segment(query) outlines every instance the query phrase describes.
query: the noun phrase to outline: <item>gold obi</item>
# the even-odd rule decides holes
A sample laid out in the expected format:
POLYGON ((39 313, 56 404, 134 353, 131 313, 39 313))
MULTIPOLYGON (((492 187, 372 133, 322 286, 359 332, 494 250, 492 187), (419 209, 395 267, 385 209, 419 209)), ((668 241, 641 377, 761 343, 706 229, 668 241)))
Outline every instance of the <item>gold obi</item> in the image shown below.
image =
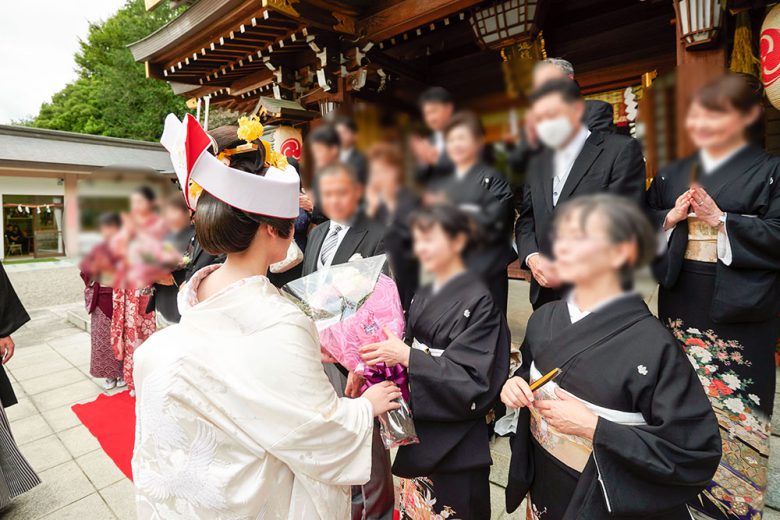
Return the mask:
POLYGON ((689 216, 687 220, 688 224, 688 240, 684 258, 690 260, 712 263, 716 263, 718 258, 717 249, 717 241, 718 229, 709 225, 695 216, 689 216))
MULTIPOLYGON (((592 452, 592 445, 591 441, 577 436, 560 433, 548 423, 536 408, 532 406, 529 407, 530 415, 530 429, 534 438, 539 444, 543 448, 554 457, 569 467, 581 473, 584 469, 592 452)), ((554 393, 557 386, 553 383, 548 383, 534 393, 535 399, 546 399, 557 400, 558 396, 554 393)))

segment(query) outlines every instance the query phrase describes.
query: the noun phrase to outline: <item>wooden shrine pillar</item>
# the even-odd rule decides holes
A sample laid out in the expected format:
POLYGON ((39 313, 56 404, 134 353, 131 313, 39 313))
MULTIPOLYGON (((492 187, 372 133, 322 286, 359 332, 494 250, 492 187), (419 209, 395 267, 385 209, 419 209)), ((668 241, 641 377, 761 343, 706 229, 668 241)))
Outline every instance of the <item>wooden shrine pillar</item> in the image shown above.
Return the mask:
POLYGON ((676 24, 677 65, 676 72, 676 90, 677 138, 676 153, 678 158, 684 157, 694 152, 695 148, 685 130, 685 117, 692 95, 701 87, 726 71, 726 59, 725 50, 722 39, 718 41, 717 46, 711 49, 697 50, 687 50, 681 40, 680 27, 676 24))

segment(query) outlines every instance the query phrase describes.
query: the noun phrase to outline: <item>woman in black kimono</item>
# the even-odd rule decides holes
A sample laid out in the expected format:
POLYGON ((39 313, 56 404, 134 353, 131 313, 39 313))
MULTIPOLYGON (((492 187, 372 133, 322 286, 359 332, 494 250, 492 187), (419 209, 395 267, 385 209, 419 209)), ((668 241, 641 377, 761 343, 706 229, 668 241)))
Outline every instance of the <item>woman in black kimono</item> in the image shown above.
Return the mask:
MULTIPOLYGON (((1 365, 0 366, 0 420, 0 512, 7 507, 13 498, 26 492, 41 483, 40 479, 19 450, 13 437, 4 408, 16 404, 17 400, 9 379, 1 365)), ((31 319, 19 300, 1 263, 0 264, 0 362, 3 366, 11 359, 15 347, 11 335, 31 319)))
POLYGON ((419 263, 414 255, 409 220, 411 214, 419 205, 418 197, 410 190, 403 185, 404 171, 404 157, 398 148, 388 143, 378 143, 369 150, 369 178, 365 199, 365 213, 385 226, 384 247, 388 254, 391 269, 396 282, 404 311, 408 312, 411 300, 419 285, 419 263))
POLYGON ((447 154, 454 163, 454 174, 439 186, 440 192, 433 196, 456 206, 467 213, 476 224, 472 247, 467 252, 465 260, 469 270, 480 276, 487 286, 497 306, 506 314, 508 298, 507 266, 518 257, 512 247, 512 233, 515 215, 514 210, 514 195, 511 187, 502 173, 484 162, 484 130, 477 116, 468 112, 462 112, 454 115, 445 131, 447 154))
POLYGON ((711 519, 752 519, 760 517, 766 493, 771 417, 775 392, 775 345, 778 334, 778 306, 780 302, 780 172, 778 160, 748 143, 746 133, 760 115, 761 96, 744 77, 729 74, 702 88, 695 96, 686 119, 687 130, 699 152, 660 171, 646 196, 657 226, 665 231, 669 246, 653 267, 660 284, 658 315, 681 344, 707 392, 720 425, 724 457, 712 482, 692 506, 711 519))
POLYGON ((546 304, 532 314, 521 349, 522 366, 505 385, 500 398, 510 408, 520 408, 517 433, 512 442, 512 455, 507 493, 507 510, 514 511, 527 494, 528 518, 538 520, 627 518, 636 519, 691 520, 686 503, 697 496, 715 472, 721 452, 716 420, 696 375, 674 338, 651 313, 639 295, 622 289, 632 284, 633 270, 648 262, 656 252, 656 234, 638 206, 620 196, 601 194, 574 199, 558 210, 555 225, 554 250, 559 277, 574 288, 567 299, 546 304), (560 369, 558 376, 532 393, 529 385, 555 369, 560 369))
POLYGON ((384 342, 364 347, 361 352, 367 363, 401 364, 408 368, 411 409, 420 443, 399 447, 392 472, 401 478, 400 509, 402 519, 440 518, 490 519, 489 473, 492 462, 489 450, 489 433, 486 416, 496 402, 509 368, 510 333, 503 314, 478 276, 466 270, 461 256, 467 243, 469 220, 462 212, 450 206, 433 206, 417 211, 411 219, 415 252, 424 269, 432 275, 435 282, 418 290, 409 309, 406 337, 412 348, 395 336, 384 342))

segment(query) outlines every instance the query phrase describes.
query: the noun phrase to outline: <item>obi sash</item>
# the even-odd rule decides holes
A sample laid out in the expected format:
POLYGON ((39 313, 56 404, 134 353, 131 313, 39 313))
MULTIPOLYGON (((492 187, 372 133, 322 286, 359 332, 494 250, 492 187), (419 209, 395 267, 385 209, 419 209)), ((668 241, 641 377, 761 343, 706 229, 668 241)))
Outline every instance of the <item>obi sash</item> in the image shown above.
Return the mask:
POLYGON ((718 258, 717 249, 717 240, 718 232, 717 228, 709 225, 695 216, 689 216, 687 220, 688 224, 688 241, 684 256, 685 260, 691 260, 712 263, 716 263, 718 258))
POLYGON ((444 353, 444 349, 438 349, 430 348, 426 345, 420 342, 415 338, 414 339, 412 344, 412 348, 422 351, 434 357, 440 357, 444 353))
MULTIPOLYGON (((592 441, 577 436, 561 433, 547 423, 543 416, 533 407, 529 407, 531 422, 531 432, 534 438, 548 453, 567 466, 580 473, 584 470, 592 452, 592 441)), ((646 425, 646 423, 641 413, 635 412, 625 412, 602 407, 588 402, 562 389, 560 389, 584 404, 596 415, 612 422, 632 426, 646 425)), ((550 381, 535 392, 535 400, 558 400, 555 390, 560 388, 554 381, 550 381)), ((532 383, 543 376, 532 361, 530 369, 530 379, 532 383)))

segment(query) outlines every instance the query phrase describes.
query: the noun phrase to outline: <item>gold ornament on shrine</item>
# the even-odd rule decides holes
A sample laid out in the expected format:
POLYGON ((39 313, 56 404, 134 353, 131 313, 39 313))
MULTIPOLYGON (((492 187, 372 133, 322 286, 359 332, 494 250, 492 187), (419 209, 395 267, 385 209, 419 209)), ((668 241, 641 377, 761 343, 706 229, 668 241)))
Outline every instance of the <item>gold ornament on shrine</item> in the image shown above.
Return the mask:
POLYGON ((541 31, 534 40, 520 42, 501 49, 502 67, 508 96, 512 99, 516 99, 526 92, 530 90, 531 86, 533 69, 536 63, 547 58, 543 35, 541 31))

